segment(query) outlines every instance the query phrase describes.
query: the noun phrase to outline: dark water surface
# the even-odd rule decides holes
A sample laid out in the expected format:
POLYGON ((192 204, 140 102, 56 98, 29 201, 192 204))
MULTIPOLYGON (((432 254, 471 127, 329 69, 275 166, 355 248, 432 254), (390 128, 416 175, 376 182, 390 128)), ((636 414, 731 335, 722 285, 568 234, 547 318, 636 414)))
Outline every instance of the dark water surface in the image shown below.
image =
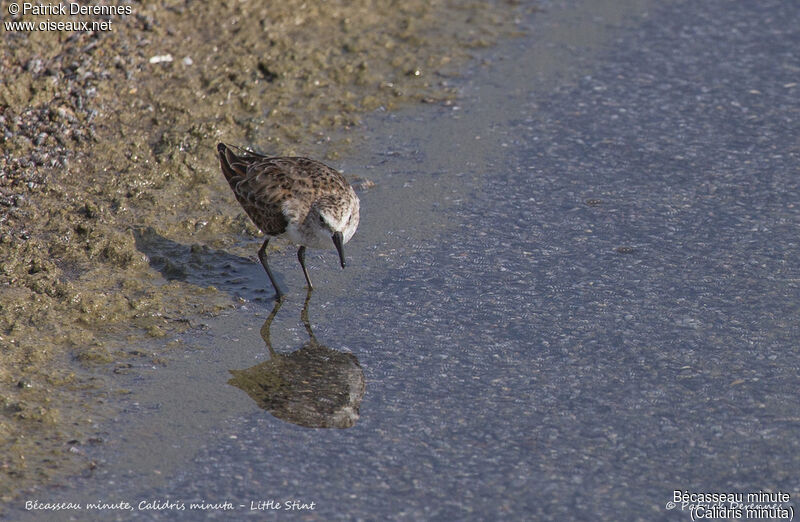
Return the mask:
MULTIPOLYGON (((311 429, 292 423, 286 400, 271 394, 272 415, 240 388, 227 384, 232 371, 263 365, 271 358, 259 332, 272 307, 263 270, 249 260, 231 260, 229 279, 215 284, 250 300, 247 305, 191 334, 185 356, 132 378, 130 410, 100 452, 101 465, 93 477, 37 497, 42 500, 183 502, 187 508, 134 511, 130 516, 158 519, 192 519, 189 502, 232 502, 235 518, 459 520, 690 520, 688 511, 666 509, 675 489, 691 492, 788 492, 794 501, 800 492, 800 433, 798 203, 800 107, 800 5, 789 1, 709 2, 547 2, 533 20, 530 35, 489 53, 490 66, 477 66, 467 78, 460 105, 407 111, 367 123, 365 147, 341 164, 347 174, 369 177, 378 185, 362 195, 362 226, 346 250, 349 268, 339 272, 333 251, 308 256, 316 287, 307 312, 319 347, 312 347, 300 317, 305 297, 302 274, 291 249, 273 259, 280 284, 291 293, 272 323, 271 340, 278 353, 306 349, 303 360, 328 358, 341 375, 320 377, 319 367, 308 375, 338 389, 330 402, 318 396, 314 407, 332 413, 350 406, 350 429, 311 429), (296 501, 313 509, 288 512, 285 501, 296 501)), ((261 388, 270 391, 278 373, 265 376, 261 388)), ((206 515, 222 519, 232 515, 219 509, 206 515)))

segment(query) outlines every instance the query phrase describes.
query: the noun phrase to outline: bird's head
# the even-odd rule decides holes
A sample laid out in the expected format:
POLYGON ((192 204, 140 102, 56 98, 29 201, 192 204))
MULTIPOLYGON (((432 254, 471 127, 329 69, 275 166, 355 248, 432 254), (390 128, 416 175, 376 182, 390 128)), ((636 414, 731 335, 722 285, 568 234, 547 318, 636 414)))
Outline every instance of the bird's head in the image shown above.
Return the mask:
POLYGON ((331 238, 339 255, 341 267, 345 267, 345 261, 343 245, 347 243, 354 234, 359 222, 359 204, 356 197, 355 204, 346 205, 339 201, 322 200, 313 205, 310 214, 311 219, 316 221, 314 224, 320 233, 324 234, 331 238))

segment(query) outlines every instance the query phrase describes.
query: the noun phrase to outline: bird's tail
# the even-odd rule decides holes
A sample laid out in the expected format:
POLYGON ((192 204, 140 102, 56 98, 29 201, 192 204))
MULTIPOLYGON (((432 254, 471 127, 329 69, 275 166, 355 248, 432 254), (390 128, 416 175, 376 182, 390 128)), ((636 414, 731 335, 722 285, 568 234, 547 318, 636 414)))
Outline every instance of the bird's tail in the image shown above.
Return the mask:
POLYGON ((232 165, 239 158, 223 143, 219 143, 217 147, 220 161, 221 169, 226 179, 230 182, 232 177, 236 175, 232 165))
POLYGON ((232 147, 220 142, 217 146, 222 171, 229 183, 233 176, 244 176, 247 172, 248 166, 256 161, 271 157, 238 147, 232 147), (240 155, 233 152, 233 148, 238 149, 240 155))
POLYGON ((220 161, 221 169, 224 175, 229 182, 235 176, 243 174, 236 169, 234 165, 239 164, 239 157, 227 146, 223 143, 218 143, 217 148, 220 161))

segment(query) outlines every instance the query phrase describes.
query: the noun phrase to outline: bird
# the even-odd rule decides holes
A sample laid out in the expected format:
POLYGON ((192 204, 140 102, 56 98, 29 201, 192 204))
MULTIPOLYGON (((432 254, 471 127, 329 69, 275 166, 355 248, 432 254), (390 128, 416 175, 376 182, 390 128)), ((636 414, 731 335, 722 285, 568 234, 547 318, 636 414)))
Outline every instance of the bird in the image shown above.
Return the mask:
POLYGON ((217 147, 222 172, 229 184, 236 198, 252 221, 267 236, 257 254, 275 290, 275 300, 282 300, 283 294, 268 264, 266 251, 269 241, 274 238, 285 238, 299 246, 297 255, 309 289, 313 287, 305 262, 306 248, 328 249, 332 243, 338 254, 341 267, 346 267, 343 246, 352 238, 359 224, 360 201, 352 187, 339 172, 319 161, 304 157, 267 156, 237 147, 239 154, 235 153, 230 146, 220 142, 217 147))

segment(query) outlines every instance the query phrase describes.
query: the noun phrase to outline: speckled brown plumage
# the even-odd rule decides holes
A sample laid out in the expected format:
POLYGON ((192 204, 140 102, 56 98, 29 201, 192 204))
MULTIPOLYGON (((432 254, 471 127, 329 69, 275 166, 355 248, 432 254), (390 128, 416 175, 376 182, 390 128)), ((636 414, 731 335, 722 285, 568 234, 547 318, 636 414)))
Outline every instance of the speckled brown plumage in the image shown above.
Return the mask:
POLYGON ((300 246, 298 257, 310 288, 311 284, 304 262, 305 247, 325 248, 330 245, 327 238, 331 238, 339 253, 341 263, 344 268, 344 257, 341 245, 349 241, 358 226, 359 216, 359 201, 352 188, 340 173, 318 161, 302 157, 270 157, 248 151, 235 154, 226 144, 219 143, 218 150, 222 170, 237 199, 253 222, 268 236, 258 254, 279 298, 281 293, 266 262, 266 245, 271 237, 286 237, 300 246))

